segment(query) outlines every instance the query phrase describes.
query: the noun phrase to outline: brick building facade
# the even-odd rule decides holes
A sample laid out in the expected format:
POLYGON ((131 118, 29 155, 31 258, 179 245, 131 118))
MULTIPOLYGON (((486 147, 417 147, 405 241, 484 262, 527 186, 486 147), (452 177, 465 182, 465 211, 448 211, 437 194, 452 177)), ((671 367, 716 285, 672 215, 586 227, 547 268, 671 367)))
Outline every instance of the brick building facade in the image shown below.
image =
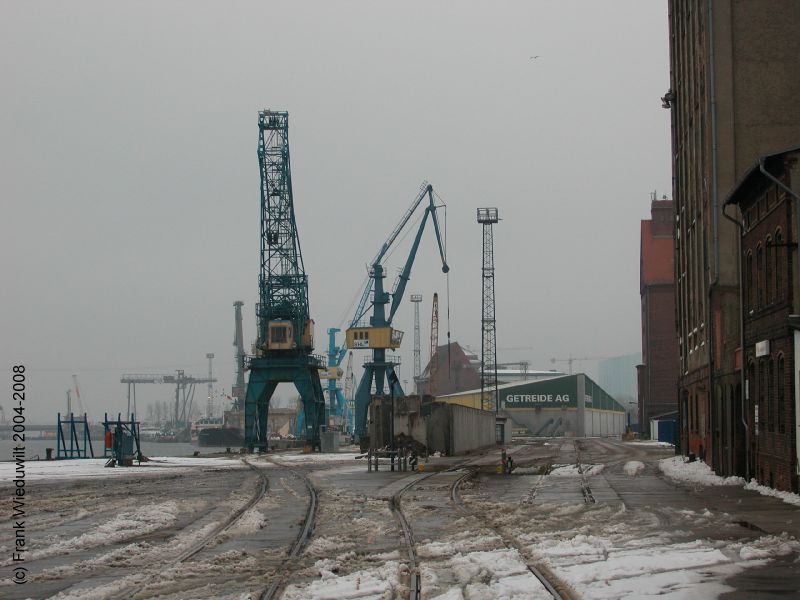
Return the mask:
POLYGON ((674 241, 674 221, 675 213, 673 200, 652 200, 651 207, 651 220, 641 220, 640 273, 641 317, 642 327, 642 363, 638 368, 638 397, 639 431, 645 433, 650 430, 650 418, 677 411, 678 405, 677 387, 679 374, 678 345, 675 324, 674 241))
POLYGON ((741 230, 742 307, 745 389, 744 417, 747 423, 746 456, 748 475, 765 485, 788 491, 798 491, 799 446, 798 395, 796 354, 800 309, 797 248, 798 232, 798 194, 800 190, 800 147, 793 150, 763 157, 747 174, 726 200, 726 205, 737 206, 736 217, 741 230))
POLYGON ((723 200, 758 157, 777 148, 788 147, 800 138, 800 36, 800 3, 793 0, 776 0, 768 4, 730 0, 669 0, 670 47, 670 89, 662 100, 671 111, 672 133, 673 193, 676 205, 676 252, 675 256, 676 310, 680 364, 679 395, 680 451, 697 453, 721 475, 746 474, 745 428, 741 417, 740 324, 738 254, 739 235, 736 225, 723 217, 723 200))

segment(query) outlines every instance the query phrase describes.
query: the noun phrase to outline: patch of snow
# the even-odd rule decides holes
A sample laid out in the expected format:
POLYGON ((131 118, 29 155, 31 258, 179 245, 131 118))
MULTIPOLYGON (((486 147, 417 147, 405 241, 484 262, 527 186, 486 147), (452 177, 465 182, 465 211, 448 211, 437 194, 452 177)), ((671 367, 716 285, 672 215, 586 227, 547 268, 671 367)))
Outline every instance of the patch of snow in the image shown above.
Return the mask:
POLYGON ((681 456, 667 458, 659 461, 659 467, 664 474, 668 477, 675 480, 691 483, 697 483, 705 485, 744 485, 744 480, 740 477, 721 477, 713 473, 711 469, 705 462, 701 461, 688 462, 686 458, 681 456))
POLYGON ((563 477, 578 477, 582 475, 589 476, 597 475, 603 470, 605 465, 601 464, 581 464, 579 468, 577 464, 570 464, 566 465, 553 465, 553 467, 549 474, 550 476, 563 477))
POLYGON ((453 580, 448 589, 437 597, 441 599, 458 599, 462 598, 475 599, 530 600, 551 599, 551 595, 531 572, 516 549, 503 549, 456 554, 446 561, 429 564, 421 563, 421 570, 423 581, 434 585, 446 577, 453 580))
POLYGON ((338 576, 328 571, 322 573, 322 578, 305 585, 298 585, 294 584, 287 587, 282 596, 283 600, 328 600, 332 599, 347 600, 359 598, 372 598, 376 599, 402 597, 408 594, 407 588, 399 582, 406 571, 405 565, 394 561, 389 561, 378 567, 357 571, 346 575, 338 576))
POLYGON ((780 499, 784 502, 796 506, 800 506, 800 495, 789 492, 777 490, 769 487, 758 484, 756 480, 752 479, 749 483, 745 484, 743 488, 755 491, 762 495, 772 496, 780 499))
POLYGON ((637 476, 643 472, 645 468, 645 464, 640 461, 628 461, 623 467, 623 471, 629 476, 633 477, 637 476))
MULTIPOLYGON (((229 469, 238 469, 246 467, 241 460, 226 458, 201 458, 157 457, 130 467, 105 468, 107 459, 82 459, 47 461, 31 461, 26 463, 26 480, 35 480, 72 479, 107 477, 138 477, 144 475, 160 475, 168 471, 181 471, 201 467, 206 468, 211 467, 229 469)), ((0 478, 10 481, 13 476, 15 465, 10 462, 0 462, 0 478)))
POLYGON ((468 552, 480 548, 484 548, 488 546, 493 546, 502 545, 502 539, 498 536, 494 534, 486 535, 479 535, 473 532, 465 531, 462 535, 454 536, 451 540, 445 541, 436 541, 420 544, 417 549, 418 556, 428 558, 452 556, 460 552, 468 552))
POLYGON ((90 531, 79 536, 66 539, 54 539, 44 549, 33 551, 29 554, 29 559, 36 559, 63 554, 68 554, 72 551, 88 548, 108 545, 155 531, 171 524, 176 520, 179 513, 179 508, 176 502, 170 501, 165 503, 145 505, 132 512, 121 513, 110 520, 95 527, 90 531))
POLYGON ((233 538, 254 533, 259 531, 267 525, 268 521, 267 517, 259 511, 253 508, 245 512, 226 532, 226 538, 233 538))
POLYGON ((675 446, 667 442, 662 442, 655 440, 637 440, 639 441, 622 442, 629 445, 638 446, 645 446, 665 448, 672 448, 675 446))
MULTIPOLYGON (((360 453, 292 453, 285 454, 275 454, 274 457, 277 461, 282 463, 303 464, 326 463, 342 461, 351 461, 364 455, 360 453)), ((366 464, 362 467, 366 470, 366 464)))

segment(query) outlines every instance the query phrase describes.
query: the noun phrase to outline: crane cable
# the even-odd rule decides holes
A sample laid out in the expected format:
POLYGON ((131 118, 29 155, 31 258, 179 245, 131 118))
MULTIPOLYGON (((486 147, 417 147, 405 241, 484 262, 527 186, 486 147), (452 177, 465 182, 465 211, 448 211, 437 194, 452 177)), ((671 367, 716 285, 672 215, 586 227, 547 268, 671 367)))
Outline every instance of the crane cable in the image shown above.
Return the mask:
MULTIPOLYGON (((448 373, 448 381, 452 381, 451 372, 451 342, 450 319, 450 297, 449 274, 449 269, 446 275, 446 303, 447 325, 447 351, 448 373)), ((444 210, 443 220, 444 220, 443 230, 445 257, 446 261, 447 241, 447 205, 438 193, 434 189, 433 194, 439 199, 444 210)))

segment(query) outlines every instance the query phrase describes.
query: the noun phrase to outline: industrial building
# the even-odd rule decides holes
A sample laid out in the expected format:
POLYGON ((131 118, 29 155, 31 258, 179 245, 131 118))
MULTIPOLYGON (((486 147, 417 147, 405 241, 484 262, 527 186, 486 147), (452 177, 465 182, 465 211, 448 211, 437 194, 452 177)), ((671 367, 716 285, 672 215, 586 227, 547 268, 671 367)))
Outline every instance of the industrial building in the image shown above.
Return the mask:
MULTIPOLYGON (((513 427, 524 427, 535 436, 565 436, 569 437, 600 436, 616 436, 626 432, 626 409, 584 373, 579 373, 535 381, 519 381, 498 385, 501 414, 511 419, 513 427)), ((437 397, 437 401, 463 405, 472 408, 481 408, 481 389, 468 391, 437 397)))
MULTIPOLYGON (((435 389, 437 398, 441 396, 472 390, 480 386, 480 379, 481 361, 480 357, 468 348, 462 347, 457 341, 438 347, 434 357, 439 363, 433 371, 436 375, 435 389)), ((563 372, 555 370, 540 370, 530 369, 526 360, 521 362, 497 364, 497 378, 499 383, 546 379, 563 375, 563 372)), ((429 389, 429 379, 431 371, 431 365, 429 361, 417 382, 418 388, 427 394, 429 389)))
POLYGON ((654 193, 651 202, 651 219, 641 221, 640 256, 640 284, 642 347, 641 364, 637 366, 638 386, 639 431, 644 435, 651 431, 650 422, 651 418, 678 410, 679 349, 675 321, 675 278, 674 267, 675 245, 674 235, 675 209, 673 200, 657 200, 654 193))
MULTIPOLYGON (((764 484, 781 490, 797 492, 800 486, 800 396, 797 383, 798 353, 800 346, 800 297, 797 293, 798 277, 794 253, 798 234, 797 209, 800 198, 800 145, 790 150, 762 157, 750 170, 726 200, 727 213, 737 213, 741 231, 740 256, 742 267, 742 310, 745 387, 750 392, 744 405, 734 404, 734 417, 747 424, 748 443, 737 443, 736 448, 740 454, 735 460, 747 465, 746 474, 764 484)), ((736 386, 736 397, 741 386, 736 386)))
MULTIPOLYGON (((662 99, 663 106, 671 110, 673 191, 676 205, 676 307, 680 363, 679 402, 681 450, 701 456, 719 475, 746 475, 748 465, 741 444, 752 446, 758 441, 736 415, 736 407, 742 404, 738 254, 738 232, 735 224, 723 217, 723 200, 761 155, 794 145, 800 137, 800 38, 796 35, 800 21, 800 3, 793 0, 776 0, 767 7, 758 2, 669 0, 671 87, 662 99)), ((792 262, 797 258, 796 250, 792 250, 792 262)))

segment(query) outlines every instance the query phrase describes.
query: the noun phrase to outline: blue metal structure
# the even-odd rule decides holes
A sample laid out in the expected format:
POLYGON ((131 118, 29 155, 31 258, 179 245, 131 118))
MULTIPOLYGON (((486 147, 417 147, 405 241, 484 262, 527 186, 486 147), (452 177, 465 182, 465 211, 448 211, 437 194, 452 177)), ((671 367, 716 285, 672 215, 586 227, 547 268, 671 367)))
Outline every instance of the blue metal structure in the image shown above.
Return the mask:
POLYGON ((142 461, 142 454, 140 442, 139 423, 132 412, 129 420, 122 420, 119 412, 117 419, 109 421, 107 412, 104 416, 104 458, 113 458, 117 466, 128 466, 133 459, 142 461))
POLYGON ((335 328, 331 328, 327 330, 329 337, 329 343, 327 355, 328 361, 328 378, 327 383, 328 403, 328 409, 331 416, 340 417, 347 425, 347 429, 348 433, 352 432, 351 426, 353 421, 348 414, 348 410, 342 389, 337 383, 342 374, 341 365, 347 353, 347 348, 344 343, 340 348, 336 343, 336 334, 342 330, 335 328))
POLYGON ((261 186, 261 263, 259 279, 259 302, 256 307, 257 329, 256 354, 249 361, 250 375, 245 398, 245 447, 267 451, 267 422, 270 400, 279 382, 290 382, 295 385, 303 401, 306 441, 315 449, 319 448, 320 426, 324 421, 324 400, 318 369, 324 368, 324 358, 313 355, 313 322, 310 317, 308 297, 308 279, 305 273, 296 224, 292 192, 288 132, 288 112, 259 111, 258 124, 259 129, 258 152, 261 186))
POLYGON ((401 303, 426 223, 429 216, 433 223, 444 274, 449 271, 443 239, 441 234, 431 184, 424 182, 418 195, 370 264, 369 279, 347 334, 347 345, 351 348, 372 348, 372 358, 364 363, 364 370, 355 395, 355 418, 354 437, 358 440, 366 434, 367 411, 372 397, 371 391, 374 381, 375 395, 382 395, 387 377, 391 376, 393 396, 405 395, 393 370, 397 361, 387 360, 386 350, 398 348, 403 334, 391 329, 392 320, 401 303), (391 293, 384 290, 383 280, 386 276, 381 262, 426 196, 428 202, 404 266, 391 293), (359 324, 369 308, 366 304, 372 292, 372 313, 368 326, 359 324))
POLYGON ((89 425, 86 413, 81 417, 75 418, 74 414, 70 412, 69 417, 62 419, 61 413, 58 413, 57 420, 57 459, 95 458, 90 435, 89 425), (64 426, 68 426, 67 434, 65 436, 64 426), (67 438, 69 438, 69 446, 67 446, 67 438))

